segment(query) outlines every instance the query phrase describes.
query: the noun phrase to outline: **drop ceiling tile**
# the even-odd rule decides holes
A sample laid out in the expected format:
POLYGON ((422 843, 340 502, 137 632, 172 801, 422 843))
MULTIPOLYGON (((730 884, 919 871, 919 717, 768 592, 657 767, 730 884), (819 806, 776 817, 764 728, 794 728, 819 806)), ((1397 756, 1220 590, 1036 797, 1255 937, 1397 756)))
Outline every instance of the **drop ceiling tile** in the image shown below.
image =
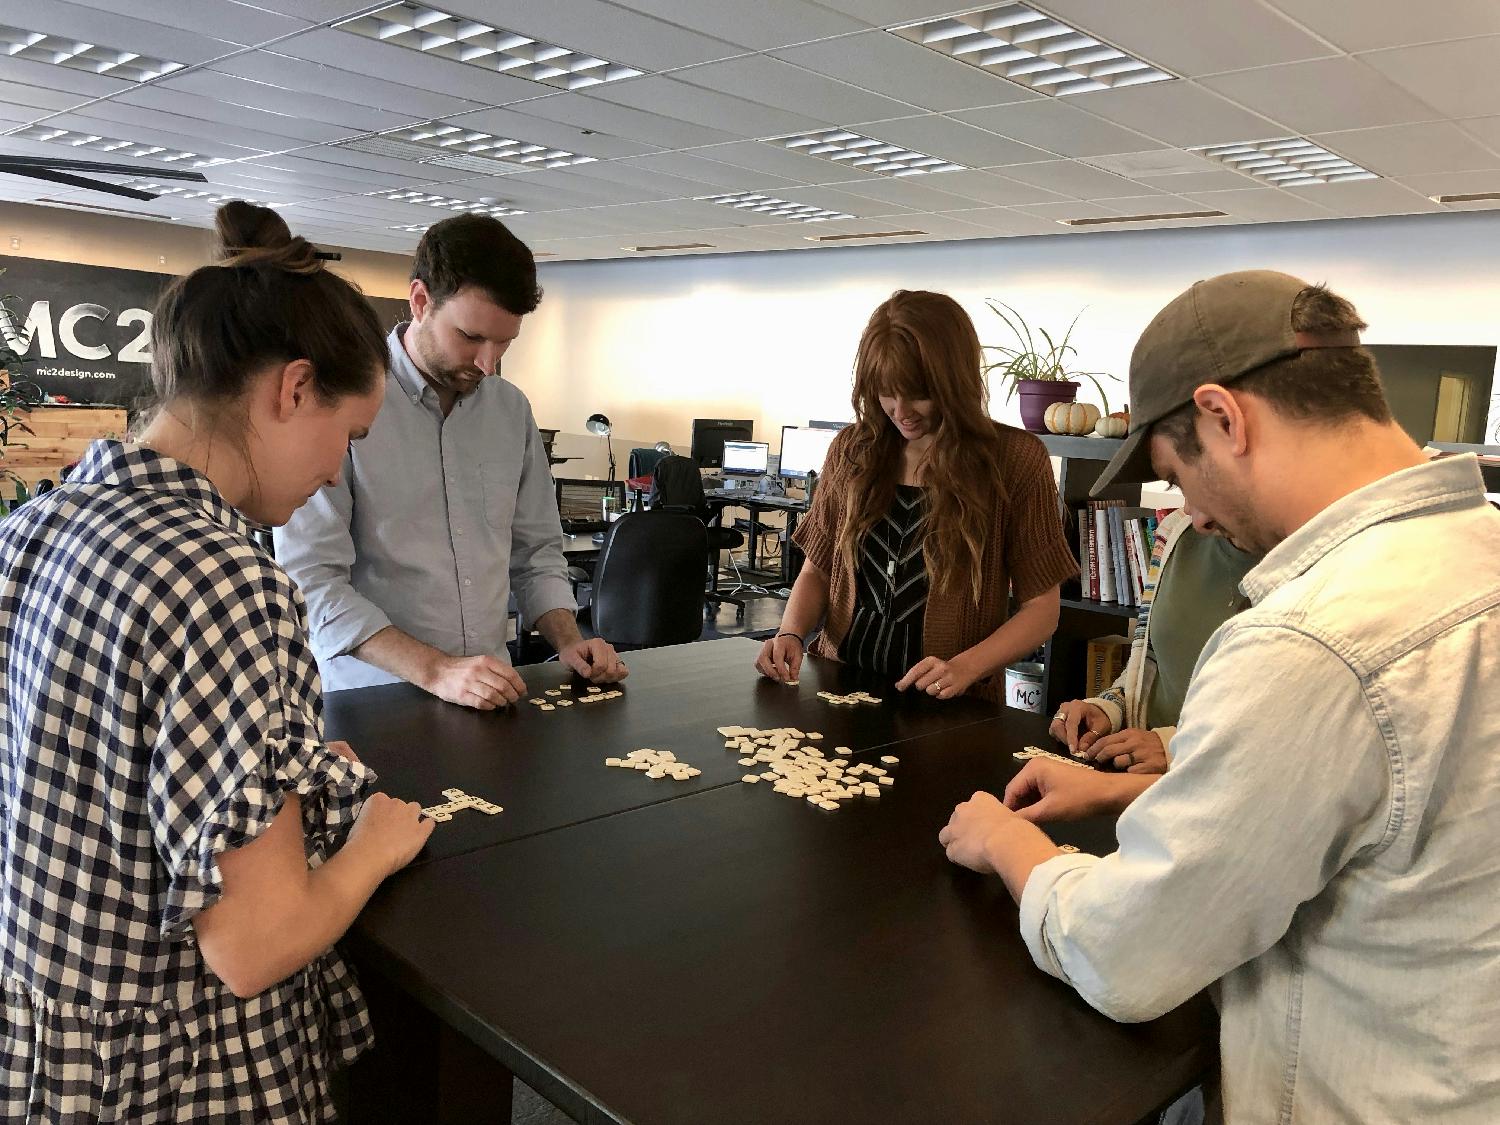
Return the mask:
MULTIPOLYGON (((929 178, 926 186, 979 203, 1008 206, 1018 204, 1054 201, 1066 197, 1065 193, 1018 181, 1001 174, 993 174, 977 170, 937 174, 929 178)), ((857 192, 865 189, 861 184, 850 189, 857 192)), ((1116 181, 1123 184, 1127 181, 1116 181)))
POLYGON ((0 0, 0 24, 60 36, 187 65, 200 63, 239 49, 240 45, 182 30, 176 20, 167 24, 149 22, 118 14, 116 9, 103 10, 61 0, 47 0, 43 5, 27 0, 0 0))
POLYGON ((1143 176, 1134 178, 1139 182, 1151 188, 1171 193, 1196 192, 1244 189, 1256 186, 1257 181, 1243 174, 1224 168, 1201 172, 1156 176, 1143 176))
POLYGON ((1400 183, 1426 197, 1446 194, 1464 194, 1500 192, 1500 170, 1488 169, 1471 171, 1407 175, 1400 177, 1400 183))
POLYGON ((1045 6, 1050 14, 1137 57, 1183 77, 1325 57, 1335 53, 1331 47, 1270 7, 1238 0, 1197 0, 1180 4, 1122 4, 1114 0, 1050 0, 1045 6))
POLYGON ((1274 5, 1308 28, 1346 51, 1353 52, 1500 33, 1500 7, 1491 0, 1429 0, 1425 2, 1371 3, 1367 0, 1272 0, 1274 5))
POLYGON ((594 206, 649 201, 661 198, 656 191, 643 189, 620 182, 611 183, 579 175, 570 170, 541 170, 500 177, 450 183, 444 190, 451 195, 477 199, 481 195, 494 194, 516 199, 517 205, 529 209, 555 209, 555 206, 533 208, 526 201, 556 193, 560 201, 579 200, 573 205, 594 206), (463 190, 466 184, 473 186, 470 191, 463 190))
POLYGON ((1204 79, 1204 84, 1252 110, 1286 126, 1289 134, 1304 134, 1432 120, 1440 116, 1433 109, 1362 62, 1348 57, 1262 68, 1204 79))
POLYGON ((649 72, 667 70, 744 53, 740 47, 601 0, 569 0, 565 3, 539 3, 534 0, 443 0, 442 10, 461 14, 575 51, 586 52, 649 72))
MULTIPOLYGON (((1500 113, 1500 92, 1495 83, 1485 79, 1500 69, 1500 34, 1485 37, 1373 52, 1359 56, 1361 60, 1445 115, 1451 117, 1481 116, 1500 113)), ((1491 7, 1500 12, 1500 3, 1491 7)))
POLYGON ((828 184, 873 179, 877 174, 847 167, 842 163, 804 155, 773 143, 753 141, 741 141, 693 150, 692 155, 809 184, 828 184))
POLYGON ((216 61, 209 69, 290 90, 299 91, 410 115, 410 119, 432 119, 480 108, 483 102, 401 84, 403 71, 390 78, 355 73, 335 66, 294 57, 274 51, 259 50, 216 61))
MULTIPOLYGON (((596 129, 584 129, 519 113, 502 107, 448 116, 441 119, 463 127, 534 144, 540 144, 599 159, 643 155, 658 151, 657 146, 605 133, 596 129)), ((544 103, 527 103, 532 107, 544 103)))
POLYGON ((615 161, 603 161, 570 167, 568 171, 582 179, 598 181, 605 188, 627 185, 649 194, 647 199, 674 199, 708 194, 715 190, 711 184, 665 173, 653 171, 615 161))
POLYGON ((21 85, 44 88, 61 95, 78 95, 77 102, 87 98, 106 97, 136 87, 136 83, 122 79, 80 71, 65 67, 0 55, 0 83, 21 85))
POLYGON ((1122 213, 1102 203, 1077 200, 1068 200, 1048 203, 1018 205, 1012 209, 1020 213, 1057 222, 1073 219, 1113 216, 1122 213))
POLYGON ((1303 198, 1272 187, 1261 187, 1236 190, 1195 193, 1189 197, 1192 202, 1202 207, 1221 210, 1237 218, 1255 222, 1272 222, 1311 219, 1325 219, 1333 217, 1333 212, 1320 205, 1311 197, 1303 198))
POLYGON ((1339 216, 1356 217, 1423 213, 1443 210, 1442 205, 1436 204, 1419 193, 1390 180, 1371 180, 1284 189, 1293 194, 1326 207, 1339 216))
POLYGON ((256 176, 256 169, 274 167, 290 173, 323 178, 347 190, 369 190, 412 186, 419 183, 441 183, 457 176, 451 170, 435 168, 431 166, 407 164, 403 167, 391 162, 391 166, 383 170, 338 159, 344 154, 330 145, 298 150, 293 154, 283 154, 240 162, 232 167, 256 176))
POLYGON ((736 140, 736 134, 667 115, 646 112, 574 92, 551 95, 525 104, 520 113, 586 129, 595 129, 612 135, 667 148, 683 148, 736 140))
POLYGON ((653 76, 634 80, 592 87, 582 96, 591 101, 600 101, 669 117, 678 116, 741 138, 758 138, 816 130, 837 123, 826 117, 813 117, 791 112, 687 84, 673 77, 653 76))
POLYGON ((777 188, 795 186, 798 182, 783 177, 730 165, 684 152, 665 152, 630 158, 614 162, 681 177, 710 185, 718 190, 773 190, 777 188))
POLYGON ((1043 96, 1034 91, 882 30, 784 49, 773 53, 783 60, 936 112, 1035 100, 1043 96))
POLYGON ((1099 199, 1141 194, 1140 183, 1071 161, 1058 160, 1003 168, 1003 174, 1009 178, 1066 196, 1088 199, 1099 199))
MULTIPOLYGON (((237 44, 254 45, 303 29, 320 20, 316 15, 281 14, 265 10, 265 6, 221 0, 195 0, 187 4, 179 0, 78 0, 80 6, 101 10, 171 28, 177 28, 237 44)), ((308 7, 298 3, 297 8, 308 7)))
MULTIPOLYGON (((842 189, 860 198, 871 200, 877 206, 895 206, 921 211, 954 211, 976 206, 981 201, 966 197, 958 190, 941 190, 955 176, 983 177, 986 182, 995 179, 979 172, 958 172, 925 177, 910 177, 900 178, 884 177, 847 185, 842 189)), ((1013 188, 1021 186, 1011 183, 1013 188)))
POLYGON ((327 98, 301 90, 290 90, 205 69, 195 69, 180 75, 171 75, 154 85, 160 89, 186 92, 236 106, 292 118, 304 117, 313 121, 362 132, 395 128, 413 121, 410 113, 398 113, 338 99, 327 98))
POLYGON ((50 112, 69 109, 86 103, 87 97, 54 88, 50 85, 44 86, 29 85, 11 81, 0 81, 0 102, 18 110, 37 110, 33 117, 41 117, 50 112))
POLYGON ((1465 132, 1477 138, 1493 151, 1500 152, 1500 116, 1464 120, 1458 123, 1465 132))
POLYGON ((319 28, 282 41, 274 47, 277 53, 375 76, 448 95, 478 105, 497 105, 517 102, 547 94, 552 88, 542 84, 445 59, 335 29, 319 28))
POLYGON ((1190 147, 1264 139, 1285 134, 1285 129, 1192 81, 1161 82, 1085 93, 1070 97, 1067 103, 1175 147, 1190 147))
POLYGON ((354 0, 236 0, 236 2, 248 2, 255 7, 319 22, 327 21, 368 9, 372 5, 354 0))
POLYGON ((294 157, 318 161, 350 170, 351 174, 409 179, 413 177, 438 180, 468 178, 472 173, 436 165, 364 152, 338 144, 304 146, 272 158, 273 163, 294 157))
POLYGON ((794 112, 813 109, 820 119, 836 123, 876 120, 911 115, 918 107, 858 88, 763 55, 757 55, 713 63, 678 72, 675 77, 695 86, 794 112))
POLYGON ((987 236, 1018 236, 1060 233, 1063 229, 1050 219, 1017 211, 1007 207, 993 207, 962 211, 954 215, 944 217, 955 218, 975 226, 987 236))
POLYGON ((206 122, 241 128, 247 127, 282 139, 278 147, 291 148, 301 143, 330 141, 357 135, 360 130, 328 124, 292 114, 278 113, 231 104, 160 85, 153 84, 121 94, 110 100, 116 104, 148 108, 206 122))
POLYGON ((953 0, 819 0, 823 5, 862 20, 872 26, 880 27, 923 20, 931 17, 972 10, 977 6, 970 4, 954 5, 953 0))
POLYGON ((1047 160, 1051 154, 1020 142, 1011 140, 947 117, 932 114, 861 125, 854 131, 971 168, 997 166, 1047 160))
POLYGON ((1143 151, 1160 147, 1160 143, 1147 136, 1096 117, 1075 105, 1071 99, 1045 99, 1026 103, 970 110, 952 114, 957 119, 998 134, 1062 156, 1082 157, 1143 151))
POLYGON ((620 6, 753 50, 761 51, 789 44, 822 39, 864 29, 867 25, 863 22, 830 10, 826 6, 794 0, 780 0, 775 4, 731 3, 711 4, 696 0, 621 0, 620 6))
POLYGON ((1311 138, 1316 143, 1376 173, 1387 176, 1500 168, 1500 157, 1451 122, 1431 122, 1421 124, 1385 127, 1375 129, 1317 134, 1311 138))

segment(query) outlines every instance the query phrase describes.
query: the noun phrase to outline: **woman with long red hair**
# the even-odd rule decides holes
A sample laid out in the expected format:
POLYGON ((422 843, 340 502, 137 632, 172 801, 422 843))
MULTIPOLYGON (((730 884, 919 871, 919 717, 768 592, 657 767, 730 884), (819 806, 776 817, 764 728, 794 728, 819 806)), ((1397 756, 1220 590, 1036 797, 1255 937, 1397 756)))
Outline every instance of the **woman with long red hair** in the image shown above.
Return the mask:
POLYGON ((852 399, 855 421, 832 442, 810 513, 794 538, 806 556, 777 635, 765 642, 755 665, 765 675, 780 682, 797 678, 808 636, 823 623, 812 651, 895 679, 898 690, 913 688, 944 700, 970 692, 998 701, 1005 666, 1033 652, 1057 627, 1060 583, 1078 570, 1063 533, 1048 454, 1038 438, 990 419, 978 337, 969 317, 953 298, 935 292, 897 291, 874 312, 859 342, 852 399))

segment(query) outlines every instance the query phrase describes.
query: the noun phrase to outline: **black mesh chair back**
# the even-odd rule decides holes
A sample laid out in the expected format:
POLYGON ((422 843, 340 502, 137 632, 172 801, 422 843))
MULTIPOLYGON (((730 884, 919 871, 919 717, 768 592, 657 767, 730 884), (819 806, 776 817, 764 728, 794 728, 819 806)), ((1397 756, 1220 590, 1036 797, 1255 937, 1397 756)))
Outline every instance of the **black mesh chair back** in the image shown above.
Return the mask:
POLYGON ((707 529, 693 514, 662 511, 626 514, 611 525, 593 576, 592 617, 593 631, 613 644, 639 648, 698 641, 703 629, 704 566, 708 551, 707 529))
POLYGON ((653 447, 637 447, 630 450, 628 462, 628 477, 632 479, 653 475, 656 466, 665 458, 671 455, 662 452, 653 447))

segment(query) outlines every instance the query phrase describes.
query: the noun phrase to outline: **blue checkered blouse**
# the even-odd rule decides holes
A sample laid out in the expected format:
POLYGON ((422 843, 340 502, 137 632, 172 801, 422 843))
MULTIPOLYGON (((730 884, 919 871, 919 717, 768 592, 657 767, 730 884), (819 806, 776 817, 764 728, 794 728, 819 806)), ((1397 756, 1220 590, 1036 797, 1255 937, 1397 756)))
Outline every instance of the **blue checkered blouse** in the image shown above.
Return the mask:
POLYGON ((316 865, 338 847, 374 777, 370 771, 335 755, 323 744, 319 680, 306 640, 303 600, 280 567, 251 540, 251 525, 197 472, 140 446, 95 442, 67 482, 0 521, 0 930, 0 1121, 327 1122, 329 1070, 358 1056, 371 1035, 353 976, 335 950, 257 997, 241 1001, 209 971, 196 946, 191 919, 221 896, 218 854, 243 845, 268 827, 288 792, 301 796, 310 863, 316 865))

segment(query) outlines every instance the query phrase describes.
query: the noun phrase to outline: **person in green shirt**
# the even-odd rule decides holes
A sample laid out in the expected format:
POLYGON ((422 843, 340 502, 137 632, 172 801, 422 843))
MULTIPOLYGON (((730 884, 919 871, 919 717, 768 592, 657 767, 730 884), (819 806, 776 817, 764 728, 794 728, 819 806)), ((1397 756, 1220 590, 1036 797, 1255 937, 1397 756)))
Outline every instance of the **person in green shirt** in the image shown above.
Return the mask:
POLYGON ((1158 528, 1127 665, 1115 683, 1100 696, 1064 703, 1055 716, 1049 732, 1073 754, 1135 773, 1165 773, 1170 760, 1170 744, 1197 660, 1210 636, 1228 619, 1247 605, 1238 584, 1260 558, 1242 551, 1218 530, 1195 531, 1190 514, 1182 509, 1166 517, 1158 528))

